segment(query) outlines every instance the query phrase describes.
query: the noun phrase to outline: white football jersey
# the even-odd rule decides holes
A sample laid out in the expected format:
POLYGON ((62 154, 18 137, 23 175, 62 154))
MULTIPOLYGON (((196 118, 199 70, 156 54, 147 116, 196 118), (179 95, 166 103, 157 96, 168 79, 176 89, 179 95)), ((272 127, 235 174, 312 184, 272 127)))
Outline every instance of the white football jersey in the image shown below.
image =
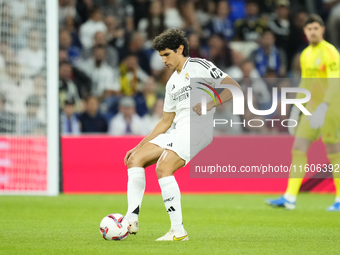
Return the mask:
MULTIPOLYGON (((166 87, 166 93, 164 103, 164 112, 175 112, 176 116, 174 120, 175 124, 186 122, 190 122, 190 115, 194 111, 190 108, 198 103, 201 103, 201 94, 206 95, 206 92, 200 89, 197 89, 197 85, 201 84, 197 81, 202 81, 210 86, 214 88, 216 84, 220 84, 223 79, 228 76, 228 75, 219 69, 211 62, 204 59, 196 58, 191 58, 189 57, 184 64, 180 74, 176 71, 174 72, 168 81, 166 87)), ((209 91, 214 96, 214 92, 205 85, 201 85, 201 87, 209 91)), ((213 110, 208 112, 207 115, 213 116, 215 108, 213 110)), ((207 102, 212 100, 208 94, 207 98, 207 102)), ((211 126, 212 128, 212 124, 210 121, 211 126)))

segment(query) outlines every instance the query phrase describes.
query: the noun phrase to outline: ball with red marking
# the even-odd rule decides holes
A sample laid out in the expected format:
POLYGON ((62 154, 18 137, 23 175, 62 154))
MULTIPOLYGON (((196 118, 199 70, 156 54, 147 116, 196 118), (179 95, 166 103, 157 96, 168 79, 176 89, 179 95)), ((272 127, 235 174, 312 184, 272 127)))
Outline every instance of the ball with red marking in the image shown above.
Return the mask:
POLYGON ((108 215, 103 218, 100 224, 100 232, 102 236, 105 240, 114 240, 116 241, 123 240, 128 236, 129 232, 129 223, 127 219, 122 215, 117 213, 113 213, 108 215))

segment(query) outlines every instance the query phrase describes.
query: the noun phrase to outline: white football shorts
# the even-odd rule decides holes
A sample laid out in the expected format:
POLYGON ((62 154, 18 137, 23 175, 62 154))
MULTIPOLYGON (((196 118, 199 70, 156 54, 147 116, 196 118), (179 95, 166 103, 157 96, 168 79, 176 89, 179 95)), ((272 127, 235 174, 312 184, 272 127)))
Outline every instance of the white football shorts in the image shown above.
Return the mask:
POLYGON ((190 136, 190 123, 186 125, 182 125, 177 128, 177 126, 166 133, 161 134, 152 140, 150 142, 159 146, 164 149, 172 150, 181 158, 185 161, 185 165, 187 165, 191 159, 212 142, 212 139, 208 137, 202 132, 197 133, 197 130, 191 130, 191 132, 195 132, 195 135, 190 136))

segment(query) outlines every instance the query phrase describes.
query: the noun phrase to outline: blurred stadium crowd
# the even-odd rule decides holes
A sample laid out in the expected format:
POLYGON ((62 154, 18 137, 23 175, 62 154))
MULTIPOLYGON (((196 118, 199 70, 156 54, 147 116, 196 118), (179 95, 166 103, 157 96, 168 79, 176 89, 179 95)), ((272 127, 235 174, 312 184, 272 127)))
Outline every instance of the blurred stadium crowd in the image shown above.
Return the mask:
MULTIPOLYGON (((107 133, 113 135, 145 135, 149 133, 162 116, 164 92, 166 83, 172 72, 166 69, 159 55, 152 48, 152 40, 168 27, 186 30, 190 47, 190 57, 206 58, 239 82, 245 93, 248 87, 253 87, 253 106, 258 109, 270 109, 272 94, 272 87, 297 86, 301 74, 299 59, 301 51, 308 45, 303 32, 303 25, 309 13, 319 13, 327 25, 326 39, 340 49, 340 0, 231 0, 227 1, 207 0, 59 0, 59 95, 61 128, 62 134, 99 133, 107 133)), ((34 133, 45 126, 46 112, 46 83, 44 74, 45 48, 43 41, 45 29, 39 27, 44 6, 41 0, 2 0, 1 2, 0 73, 0 133, 34 133), (23 116, 18 124, 15 116, 23 116)), ((241 125, 235 128, 225 125, 215 129, 216 134, 236 134, 247 133, 274 134, 287 132, 286 128, 279 126, 272 128, 266 126, 250 129, 241 125)), ((243 116, 231 116, 231 103, 217 109, 216 118, 231 119, 235 121, 243 121, 254 117, 249 111, 243 116)), ((271 116, 283 120, 289 116, 281 116, 278 112, 271 116)))

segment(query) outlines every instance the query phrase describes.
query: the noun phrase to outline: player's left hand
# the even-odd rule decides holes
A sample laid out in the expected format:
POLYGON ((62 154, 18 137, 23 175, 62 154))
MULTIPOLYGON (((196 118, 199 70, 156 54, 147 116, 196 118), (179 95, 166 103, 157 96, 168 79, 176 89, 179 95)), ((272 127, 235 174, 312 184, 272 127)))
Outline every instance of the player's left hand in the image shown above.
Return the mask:
POLYGON ((309 119, 310 124, 311 128, 316 129, 320 128, 323 126, 325 119, 326 113, 329 107, 327 103, 321 103, 312 114, 309 119))
MULTIPOLYGON (((197 104, 192 108, 195 113, 196 111, 196 114, 200 115, 198 116, 202 115, 202 105, 203 104, 199 103, 197 104)), ((207 111, 210 111, 214 106, 208 103, 207 106, 207 111)))

